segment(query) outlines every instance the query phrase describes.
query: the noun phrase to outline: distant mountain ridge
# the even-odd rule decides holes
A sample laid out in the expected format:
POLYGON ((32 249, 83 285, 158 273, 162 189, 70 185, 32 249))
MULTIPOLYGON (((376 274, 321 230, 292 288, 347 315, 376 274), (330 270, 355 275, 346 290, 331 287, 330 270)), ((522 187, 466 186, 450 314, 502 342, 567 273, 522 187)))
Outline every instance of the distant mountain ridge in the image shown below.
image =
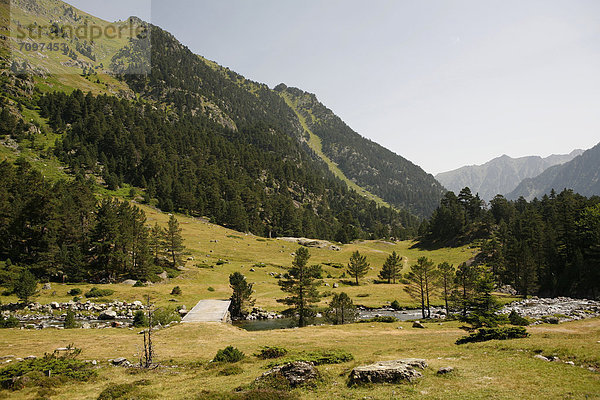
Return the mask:
POLYGON ((566 188, 585 196, 589 196, 600 195, 600 143, 579 155, 569 162, 549 168, 538 176, 524 180, 511 192, 505 196, 509 199, 517 199, 521 196, 528 200, 541 197, 545 194, 549 194, 553 188, 557 193, 566 188))
POLYGON ((525 179, 535 177, 551 167, 569 162, 584 152, 584 150, 577 149, 568 154, 560 155, 553 155, 543 158, 539 156, 531 156, 516 158, 503 155, 481 165, 465 166, 455 170, 441 173, 436 175, 436 179, 449 190, 457 193, 465 187, 469 187, 473 193, 478 193, 482 199, 488 201, 498 194, 506 194, 512 191, 525 179))

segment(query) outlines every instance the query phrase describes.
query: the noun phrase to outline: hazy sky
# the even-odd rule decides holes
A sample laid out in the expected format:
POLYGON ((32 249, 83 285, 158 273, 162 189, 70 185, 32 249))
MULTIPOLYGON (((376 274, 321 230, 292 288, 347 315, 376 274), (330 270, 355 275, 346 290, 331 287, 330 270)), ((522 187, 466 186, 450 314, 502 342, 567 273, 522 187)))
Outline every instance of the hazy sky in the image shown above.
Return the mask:
POLYGON ((471 164, 478 164, 500 155, 520 156, 570 152, 575 148, 590 148, 600 141, 600 1, 504 0, 495 1, 415 0, 303 0, 184 0, 152 1, 150 18, 148 0, 74 0, 69 3, 108 20, 124 19, 133 13, 169 31, 193 51, 230 68, 250 79, 274 86, 281 82, 312 92, 356 131, 423 167, 427 172, 436 173, 471 164))

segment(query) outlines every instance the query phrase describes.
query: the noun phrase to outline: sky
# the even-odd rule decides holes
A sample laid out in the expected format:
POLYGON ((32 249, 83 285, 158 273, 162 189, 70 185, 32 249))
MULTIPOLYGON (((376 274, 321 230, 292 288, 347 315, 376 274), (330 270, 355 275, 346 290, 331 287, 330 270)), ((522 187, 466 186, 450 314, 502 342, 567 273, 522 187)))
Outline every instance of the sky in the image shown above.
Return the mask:
POLYGON ((110 21, 137 15, 170 32, 194 52, 228 67, 250 79, 273 87, 282 82, 313 93, 358 133, 377 142, 434 174, 467 165, 480 164, 504 154, 514 157, 568 153, 577 148, 589 149, 600 141, 600 1, 510 0, 306 0, 302 1, 282 0, 70 0, 71 5, 110 21))

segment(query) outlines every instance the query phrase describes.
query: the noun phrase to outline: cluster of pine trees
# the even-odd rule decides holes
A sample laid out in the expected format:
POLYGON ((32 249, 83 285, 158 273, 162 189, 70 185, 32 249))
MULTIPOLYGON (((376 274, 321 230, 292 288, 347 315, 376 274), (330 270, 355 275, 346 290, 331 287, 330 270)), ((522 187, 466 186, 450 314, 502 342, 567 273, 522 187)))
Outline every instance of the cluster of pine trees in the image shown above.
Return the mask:
POLYGON ((68 281, 113 282, 127 278, 143 280, 151 280, 166 267, 176 268, 183 248, 180 231, 174 217, 166 230, 156 226, 152 229, 147 226, 145 212, 129 203, 111 199, 97 200, 92 189, 92 183, 79 176, 71 181, 62 181, 52 184, 45 180, 42 175, 23 160, 17 160, 15 166, 5 161, 0 164, 0 260, 4 261, 5 267, 0 272, 0 284, 10 284, 23 268, 30 270, 38 279, 68 281))
POLYGON ((135 103, 107 96, 95 97, 76 90, 70 95, 60 93, 45 95, 38 102, 43 116, 47 117, 52 128, 65 135, 56 147, 56 154, 75 171, 91 172, 102 176, 110 190, 125 182, 145 189, 147 202, 156 197, 162 211, 178 211, 210 217, 213 222, 238 230, 265 236, 305 236, 346 242, 359 238, 406 237, 415 231, 416 219, 407 213, 379 206, 348 189, 342 181, 324 173, 301 149, 299 144, 288 136, 274 135, 267 125, 231 131, 203 116, 169 114, 144 103, 135 103))
POLYGON ((475 239, 483 239, 483 256, 480 261, 488 265, 498 281, 511 285, 524 295, 534 294, 552 296, 564 295, 597 298, 600 292, 600 197, 587 198, 567 189, 557 195, 554 191, 538 199, 528 202, 522 198, 516 201, 509 201, 499 194, 487 206, 477 195, 473 195, 469 189, 465 187, 458 196, 449 191, 430 220, 420 228, 426 244, 446 245, 467 243, 475 239))

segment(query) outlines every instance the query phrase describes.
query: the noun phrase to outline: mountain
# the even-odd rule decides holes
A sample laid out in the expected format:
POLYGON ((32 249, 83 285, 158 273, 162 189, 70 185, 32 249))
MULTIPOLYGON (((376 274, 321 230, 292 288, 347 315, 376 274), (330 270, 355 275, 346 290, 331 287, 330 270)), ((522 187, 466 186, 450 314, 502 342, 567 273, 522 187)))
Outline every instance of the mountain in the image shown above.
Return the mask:
POLYGON ((528 200, 541 197, 545 194, 549 194, 554 189, 557 193, 566 188, 585 196, 589 196, 600 195, 600 143, 565 164, 553 166, 534 178, 529 178, 524 180, 511 192, 506 197, 509 199, 517 199, 521 196, 528 200))
POLYGON ((577 156, 583 153, 583 150, 575 150, 569 154, 563 155, 554 155, 544 158, 537 156, 533 156, 517 158, 512 158, 506 155, 496 158, 482 165, 465 166, 455 170, 438 174, 436 178, 440 183, 453 192, 457 193, 465 187, 469 187, 473 193, 478 193, 483 200, 490 201, 497 194, 506 194, 515 189, 520 182, 527 178, 535 177, 550 167, 568 162, 577 156))
POLYGON ((10 160, 27 153, 46 166, 59 161, 73 174, 92 175, 109 190, 117 190, 129 184, 144 189, 144 201, 166 210, 207 217, 222 225, 267 236, 306 236, 344 241, 362 237, 402 237, 416 230, 419 216, 429 216, 441 198, 444 188, 420 168, 388 150, 360 136, 310 94, 281 85, 274 90, 193 53, 168 32, 132 17, 126 21, 152 35, 140 34, 114 44, 102 38, 90 43, 69 37, 69 26, 109 24, 58 0, 19 0, 12 3, 11 16, 13 22, 44 27, 43 40, 55 32, 61 33, 57 40, 68 47, 63 53, 49 54, 24 52, 1 53, 3 62, 0 136, 6 136, 0 155, 10 160), (140 72, 150 58, 151 69, 140 72), (21 150, 12 152, 8 144, 21 150))
POLYGON ((338 169, 355 184, 378 196, 390 204, 407 209, 420 216, 430 215, 437 206, 445 190, 433 177, 411 162, 376 143, 361 136, 353 130, 329 109, 320 102, 314 94, 280 84, 274 89, 283 96, 287 103, 298 115, 308 136, 306 138, 309 145, 333 169, 338 169))

